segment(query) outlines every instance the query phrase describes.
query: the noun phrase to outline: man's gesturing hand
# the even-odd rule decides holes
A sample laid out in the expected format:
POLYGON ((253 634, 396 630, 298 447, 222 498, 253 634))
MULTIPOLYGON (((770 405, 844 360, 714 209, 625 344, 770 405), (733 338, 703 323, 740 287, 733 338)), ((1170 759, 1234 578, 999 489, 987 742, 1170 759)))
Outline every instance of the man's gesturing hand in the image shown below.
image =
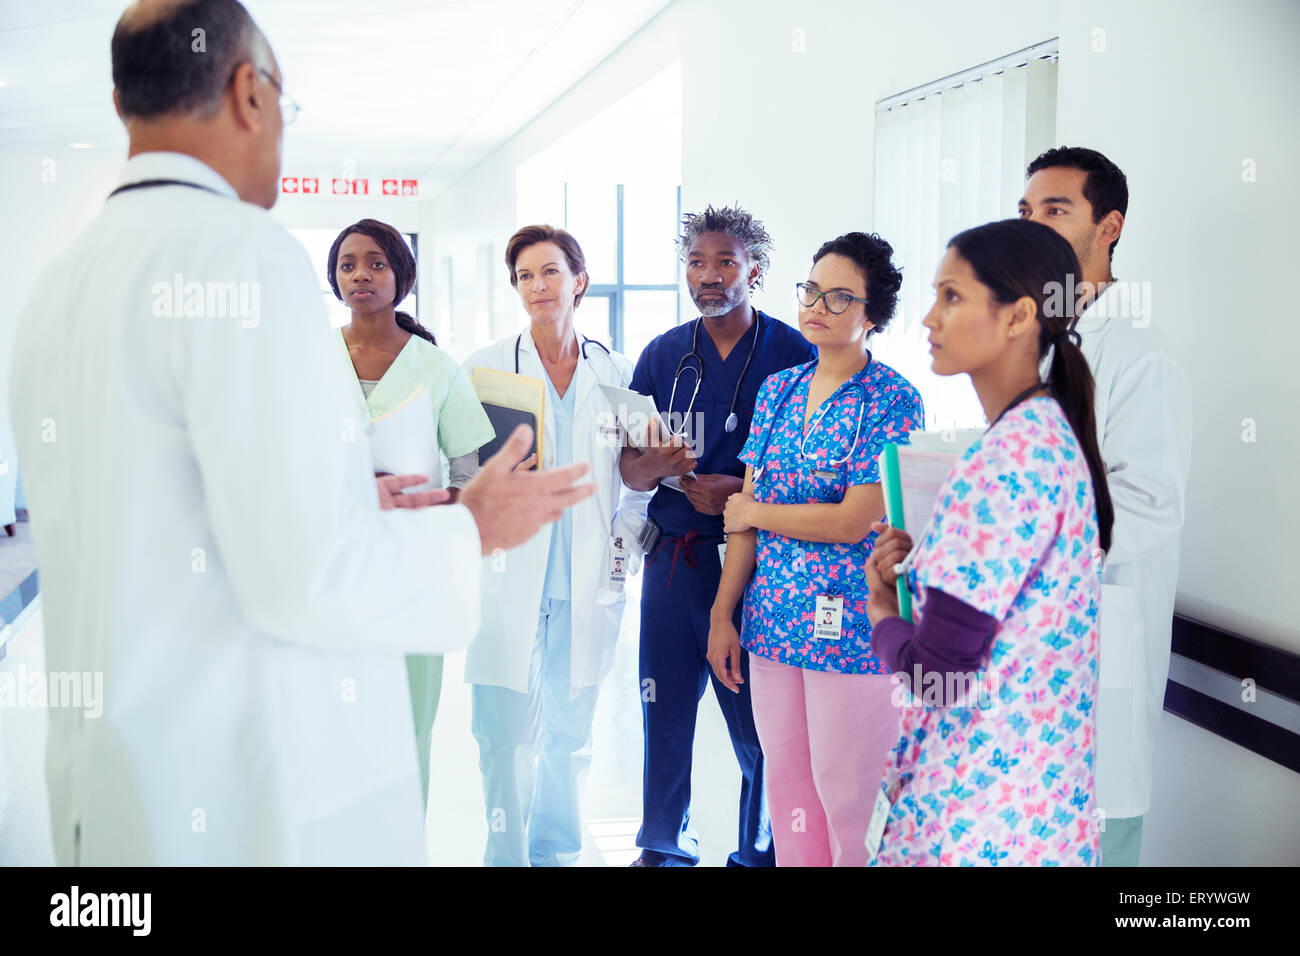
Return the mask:
POLYGON ((461 491, 458 502, 470 510, 478 527, 483 555, 516 547, 528 540, 544 525, 557 520, 565 510, 595 492, 594 484, 574 485, 575 481, 588 471, 589 465, 582 463, 542 472, 513 470, 528 454, 533 442, 533 429, 520 424, 497 453, 484 464, 481 470, 461 491))

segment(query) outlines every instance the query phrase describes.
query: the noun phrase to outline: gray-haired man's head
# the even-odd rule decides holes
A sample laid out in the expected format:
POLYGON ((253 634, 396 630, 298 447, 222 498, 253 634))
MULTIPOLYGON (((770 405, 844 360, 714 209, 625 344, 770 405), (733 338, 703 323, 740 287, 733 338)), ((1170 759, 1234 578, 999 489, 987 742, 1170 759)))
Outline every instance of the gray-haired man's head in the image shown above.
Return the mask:
POLYGON ((246 61, 268 71, 272 66, 269 46, 244 7, 236 0, 142 0, 126 10, 118 22, 111 41, 112 76, 124 117, 150 119, 172 114, 210 115, 217 111, 237 65, 246 61))
POLYGON ((238 0, 138 0, 119 18, 111 43, 114 101, 131 138, 132 152, 176 151, 195 156, 221 174, 244 200, 270 209, 278 195, 281 146, 285 116, 281 108, 283 84, 278 65, 266 39, 238 0))
POLYGON ((721 316, 747 303, 751 291, 762 286, 763 278, 770 263, 769 253, 772 241, 763 224, 738 206, 717 208, 710 205, 703 212, 687 214, 682 220, 682 231, 677 241, 679 254, 685 266, 688 289, 702 316, 709 317, 721 316))

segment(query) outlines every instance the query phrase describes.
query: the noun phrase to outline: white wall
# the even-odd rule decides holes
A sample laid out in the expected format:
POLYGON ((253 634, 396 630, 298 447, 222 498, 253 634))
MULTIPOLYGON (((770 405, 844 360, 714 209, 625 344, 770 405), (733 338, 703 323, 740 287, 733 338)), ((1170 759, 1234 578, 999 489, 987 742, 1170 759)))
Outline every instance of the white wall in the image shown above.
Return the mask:
POLYGON ((271 211, 273 216, 287 228, 313 228, 341 230, 352 223, 364 218, 373 218, 391 225, 403 232, 417 232, 421 221, 421 201, 412 199, 373 197, 350 197, 282 195, 271 211))
POLYGON ((1141 866, 1295 866, 1300 863, 1300 827, 1295 824, 1300 801, 1300 775, 1170 713, 1164 711, 1156 741, 1153 802, 1143 824, 1141 866))
POLYGON ((1291 545, 1300 533, 1300 514, 1288 490, 1300 465, 1293 415, 1300 395, 1292 365, 1300 343, 1288 281, 1296 249, 1294 224, 1300 209, 1300 188, 1294 172, 1300 137, 1294 98, 1300 76, 1291 41, 1300 33, 1300 6, 1286 0, 1260 0, 1236 5, 1206 0, 1176 4, 1108 2, 1071 10, 1062 23, 1059 132, 1065 141, 1087 143, 1107 152, 1125 171, 1130 183, 1130 211, 1114 264, 1117 276, 1151 282, 1154 319, 1169 335, 1193 391, 1194 443, 1178 602, 1180 612, 1300 654, 1300 589, 1283 585, 1300 567, 1291 545), (1105 29, 1106 52, 1091 53, 1092 30, 1105 29), (1242 182, 1245 159, 1255 161, 1257 181, 1242 182), (1256 422, 1257 441, 1242 441, 1246 418, 1256 422))
MULTIPOLYGON (((678 0, 589 76, 431 205, 423 232, 428 245, 456 258, 460 289, 473 275, 462 270, 462 251, 511 234, 515 167, 678 57, 683 69, 683 208, 739 201, 765 220, 776 243, 772 270, 759 305, 792 319, 789 288, 803 277, 816 245, 842 231, 871 228, 874 101, 1059 35, 1058 140, 1102 149, 1128 173, 1131 195, 1128 223, 1114 263, 1117 276, 1151 283, 1153 310, 1193 388, 1196 429, 1178 605, 1180 612, 1300 653, 1300 589, 1282 584, 1300 565, 1288 547, 1300 534, 1300 514, 1289 491, 1300 462, 1290 416, 1300 396, 1291 367, 1300 339, 1286 287, 1300 190, 1293 169, 1300 142, 1292 101, 1300 76, 1290 45, 1300 32, 1300 6, 1281 0, 1242 3, 1104 0, 999 3, 992 11, 955 0, 902 5, 832 0, 798 5, 777 0, 678 0), (1242 161, 1254 159, 1257 181, 1242 182, 1242 161), (1244 419, 1256 422, 1256 441, 1242 442, 1244 419), (835 138, 804 133, 808 127, 839 130, 835 138)), ((1300 796, 1300 776, 1166 714, 1145 863, 1296 861, 1300 848, 1275 842, 1275 828, 1300 796), (1223 812, 1237 814, 1231 838, 1188 849, 1188 835, 1221 826, 1223 812), (1207 768, 1231 765, 1233 786, 1209 798, 1207 768), (1271 796, 1249 814, 1241 801, 1257 789, 1271 796)))

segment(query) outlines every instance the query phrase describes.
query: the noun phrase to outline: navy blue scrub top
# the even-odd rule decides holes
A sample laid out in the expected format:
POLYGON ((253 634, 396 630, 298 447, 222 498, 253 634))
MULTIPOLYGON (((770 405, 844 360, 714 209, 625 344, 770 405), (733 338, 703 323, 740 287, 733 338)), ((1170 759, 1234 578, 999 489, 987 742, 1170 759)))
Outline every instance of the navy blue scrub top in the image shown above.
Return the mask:
MULTIPOLYGON (((770 374, 814 360, 818 354, 798 330, 763 313, 733 348, 723 362, 706 328, 700 328, 698 351, 705 372, 687 424, 687 438, 702 452, 696 474, 725 474, 743 478, 745 467, 737 458, 748 437, 756 398, 761 385, 770 374), (745 366, 757 330, 760 336, 736 398, 737 429, 729 434, 724 429, 737 381, 745 366)), ((650 341, 639 358, 629 387, 634 391, 650 396, 667 417, 675 372, 682 357, 690 352, 697 319, 673 328, 650 341)), ((660 486, 649 504, 648 515, 669 535, 681 536, 693 528, 700 535, 723 537, 723 517, 700 514, 693 508, 685 495, 671 488, 660 486)), ((695 363, 692 359, 682 371, 672 411, 678 413, 671 421, 678 430, 695 386, 695 363)))

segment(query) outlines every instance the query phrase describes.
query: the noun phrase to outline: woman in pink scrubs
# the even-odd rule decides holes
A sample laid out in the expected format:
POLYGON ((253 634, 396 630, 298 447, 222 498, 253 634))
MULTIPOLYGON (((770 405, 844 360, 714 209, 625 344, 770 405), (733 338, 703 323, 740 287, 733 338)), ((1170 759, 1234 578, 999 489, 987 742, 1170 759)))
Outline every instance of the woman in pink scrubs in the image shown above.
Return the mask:
POLYGON ((922 677, 888 760, 869 851, 876 865, 1096 865, 1100 862, 1098 813, 1094 791, 1100 572, 1114 517, 1096 434, 1091 373, 1071 324, 1079 266, 1070 244, 1049 227, 1023 220, 1007 220, 970 229, 953 238, 935 276, 936 302, 926 320, 936 374, 968 374, 992 425, 951 469, 915 555, 910 584, 920 600, 916 626, 899 618, 894 569, 911 549, 911 536, 894 528, 882 535, 867 571, 872 587, 868 607, 878 656, 893 670, 922 677), (935 686, 955 689, 951 699, 932 699, 935 686))
POLYGON ((741 646, 749 652, 754 718, 765 759, 765 776, 777 866, 865 865, 864 841, 886 751, 896 737, 897 717, 885 668, 872 652, 864 567, 875 537, 870 527, 884 512, 876 460, 885 442, 907 442, 908 433, 923 426, 922 402, 916 389, 894 369, 874 360, 867 346, 869 335, 885 326, 893 315, 902 274, 891 263, 892 247, 877 236, 851 232, 820 247, 807 282, 798 284, 800 332, 818 349, 818 359, 769 376, 759 392, 749 437, 739 458, 747 466, 744 490, 729 499, 724 516, 728 538, 724 568, 712 613, 708 656, 718 680, 735 691, 743 680, 739 664, 741 646), (742 632, 732 624, 733 610, 744 594, 742 632))

